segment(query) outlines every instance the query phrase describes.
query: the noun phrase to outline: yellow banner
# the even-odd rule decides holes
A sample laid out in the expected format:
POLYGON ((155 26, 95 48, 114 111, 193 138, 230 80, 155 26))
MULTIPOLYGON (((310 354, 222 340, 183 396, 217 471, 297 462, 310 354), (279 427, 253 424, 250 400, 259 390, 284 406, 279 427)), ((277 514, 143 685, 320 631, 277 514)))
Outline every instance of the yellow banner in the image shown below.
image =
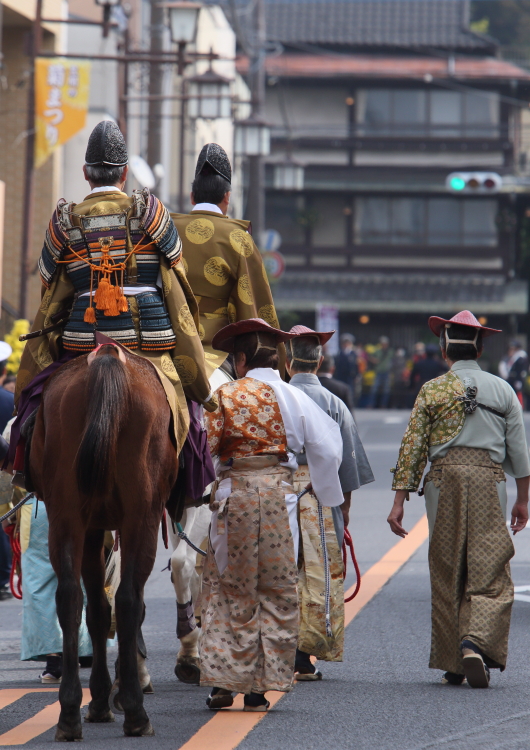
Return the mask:
POLYGON ((65 143, 74 135, 85 126, 89 96, 91 63, 87 61, 63 58, 37 58, 35 73, 35 120, 36 134, 35 167, 41 166, 55 149, 65 143))

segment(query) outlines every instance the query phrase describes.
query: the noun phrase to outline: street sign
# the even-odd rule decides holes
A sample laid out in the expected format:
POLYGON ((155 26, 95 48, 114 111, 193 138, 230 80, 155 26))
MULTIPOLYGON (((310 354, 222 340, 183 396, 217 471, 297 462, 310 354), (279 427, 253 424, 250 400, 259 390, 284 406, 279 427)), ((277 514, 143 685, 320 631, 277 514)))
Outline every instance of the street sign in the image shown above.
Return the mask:
POLYGON ((339 310, 337 306, 324 304, 318 304, 316 307, 316 331, 325 331, 335 330, 336 332, 325 346, 325 353, 335 357, 339 352, 339 310))
POLYGON ((268 276, 273 279, 278 280, 283 274, 285 270, 285 260, 282 254, 276 251, 271 252, 266 251, 262 253, 263 262, 265 266, 268 276))
POLYGON ((280 233, 276 230, 272 229, 268 229, 263 232, 261 239, 261 250, 268 252, 274 252, 278 251, 282 243, 282 239, 280 233))
POLYGON ((446 179, 446 188, 453 193, 476 194, 494 194, 498 192, 502 186, 503 180, 499 174, 491 172, 453 172, 448 175, 446 179))

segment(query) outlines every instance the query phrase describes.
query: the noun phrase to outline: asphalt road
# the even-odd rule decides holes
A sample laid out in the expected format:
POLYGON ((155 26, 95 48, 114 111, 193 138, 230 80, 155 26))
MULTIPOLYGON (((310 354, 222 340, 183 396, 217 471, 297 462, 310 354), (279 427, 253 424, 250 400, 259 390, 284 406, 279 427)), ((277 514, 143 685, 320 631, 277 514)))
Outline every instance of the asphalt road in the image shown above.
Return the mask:
MULTIPOLYGON (((530 746, 530 711, 527 698, 530 675, 528 626, 530 610, 529 530, 516 536, 516 555, 512 567, 516 587, 528 586, 528 591, 519 591, 513 614, 508 669, 501 675, 494 670, 490 691, 474 691, 466 686, 453 688, 440 685, 441 673, 428 670, 430 600, 426 543, 422 546, 380 592, 359 613, 347 628, 345 658, 342 664, 320 664, 325 679, 319 683, 300 683, 287 695, 247 735, 241 728, 239 750, 343 750, 425 750, 429 748, 527 750, 530 746)), ((173 673, 177 642, 175 634, 176 610, 168 572, 161 569, 167 564, 168 554, 161 544, 155 568, 146 588, 147 615, 144 632, 149 652, 149 667, 156 691, 144 701, 156 733, 155 738, 124 739, 119 718, 115 724, 83 726, 86 748, 130 747, 180 748, 191 740, 186 750, 219 749, 237 746, 220 735, 206 744, 191 739, 214 715, 205 708, 206 689, 180 684, 173 673)), ((376 477, 375 483, 354 493, 350 525, 361 570, 365 572, 399 541, 390 532, 385 521, 391 501, 389 468, 395 464, 397 450, 408 416, 405 412, 359 411, 356 419, 376 477)), ((0 704, 7 688, 41 688, 37 678, 40 664, 19 662, 20 602, 0 602, 0 704)), ((56 700, 56 692, 47 691, 27 694, 0 710, 0 746, 5 743, 1 736, 56 700)), ((406 509, 405 526, 410 529, 423 514, 422 499, 414 495, 406 509)), ((30 748, 46 748, 54 740, 52 728, 25 743, 30 748)), ((88 671, 81 671, 83 685, 88 686, 88 671)), ((514 495, 515 483, 510 480, 510 492, 514 495)), ((354 582, 350 569, 347 586, 354 582)), ((116 652, 109 650, 109 662, 116 652)))

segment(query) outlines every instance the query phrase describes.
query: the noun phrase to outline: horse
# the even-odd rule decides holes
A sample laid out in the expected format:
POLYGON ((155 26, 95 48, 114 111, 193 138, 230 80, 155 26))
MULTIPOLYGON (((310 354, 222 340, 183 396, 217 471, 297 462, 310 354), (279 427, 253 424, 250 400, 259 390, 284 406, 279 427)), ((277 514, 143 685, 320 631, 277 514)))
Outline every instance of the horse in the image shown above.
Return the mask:
MULTIPOLYGON (((168 531, 173 550, 170 561, 171 575, 176 597, 178 615, 184 615, 177 622, 177 636, 180 641, 180 646, 176 659, 175 674, 180 681, 189 684, 200 685, 199 627, 193 617, 187 618, 186 611, 191 614, 194 602, 198 601, 203 576, 196 571, 197 552, 178 536, 170 524, 168 531)), ((189 507, 184 510, 181 525, 189 540, 197 547, 205 547, 212 515, 207 504, 197 507, 189 507)), ((220 386, 234 379, 224 370, 219 368, 215 370, 210 379, 210 388, 215 392, 220 386)))
POLYGON ((58 618, 63 632, 63 674, 59 691, 60 713, 55 736, 56 741, 82 740, 81 706, 82 692, 78 667, 78 630, 82 608, 81 575, 87 595, 87 624, 93 646, 93 665, 89 683, 91 696, 85 722, 114 722, 109 700, 112 684, 106 661, 106 642, 112 612, 104 591, 105 570, 104 547, 105 530, 117 529, 121 548, 121 580, 114 599, 119 647, 119 690, 116 699, 125 714, 123 729, 126 736, 149 736, 155 734, 143 705, 137 660, 137 636, 144 616, 143 589, 155 561, 158 531, 166 502, 177 479, 178 458, 172 432, 172 414, 162 385, 152 364, 114 344, 106 344, 63 365, 46 383, 33 434, 28 471, 37 497, 44 501, 49 519, 49 556, 58 579, 56 601, 58 618))

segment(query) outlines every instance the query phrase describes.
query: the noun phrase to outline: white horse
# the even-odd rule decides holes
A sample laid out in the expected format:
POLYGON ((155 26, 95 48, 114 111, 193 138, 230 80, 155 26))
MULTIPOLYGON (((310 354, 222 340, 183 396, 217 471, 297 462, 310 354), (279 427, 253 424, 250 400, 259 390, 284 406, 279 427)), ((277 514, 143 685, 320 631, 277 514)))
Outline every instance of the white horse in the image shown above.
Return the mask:
MULTIPOLYGON (((177 655, 175 673, 180 681, 190 684, 200 684, 200 662, 198 645, 200 630, 193 615, 194 605, 198 602, 202 583, 202 573, 196 570, 198 553, 174 532, 171 523, 167 526, 173 549, 171 560, 171 576, 176 596, 178 617, 177 624, 177 636, 180 641, 180 648, 177 655)), ((211 512, 208 505, 202 505, 198 507, 192 507, 185 510, 180 524, 189 539, 196 547, 205 549, 211 518, 211 512)), ((210 384, 213 391, 233 379, 223 370, 217 369, 210 378, 210 384)))

